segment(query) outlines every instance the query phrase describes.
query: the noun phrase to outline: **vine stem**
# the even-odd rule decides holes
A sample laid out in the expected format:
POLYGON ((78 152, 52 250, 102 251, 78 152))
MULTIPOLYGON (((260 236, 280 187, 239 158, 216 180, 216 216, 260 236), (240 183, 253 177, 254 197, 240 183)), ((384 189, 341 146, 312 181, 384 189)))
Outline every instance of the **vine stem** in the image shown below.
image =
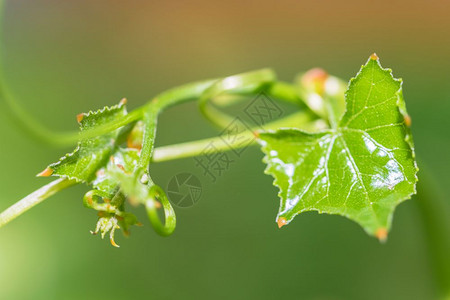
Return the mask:
POLYGON ((25 197, 8 208, 0 214, 0 227, 6 224, 22 214, 31 208, 40 203, 49 197, 58 192, 75 184, 76 184, 76 181, 63 178, 60 178, 42 187, 25 197))
POLYGON ((214 145, 213 149, 208 149, 209 154, 228 151, 232 149, 238 149, 252 144, 256 144, 257 140, 258 131, 263 130, 273 130, 285 127, 293 127, 301 129, 310 130, 316 128, 313 119, 309 113, 301 111, 288 116, 282 119, 271 122, 265 125, 264 128, 256 127, 251 130, 245 131, 239 134, 231 135, 227 138, 227 142, 220 136, 189 142, 159 147, 155 149, 152 162, 161 162, 178 159, 197 156, 201 155, 208 146, 212 144, 214 145), (249 143, 241 144, 242 139, 251 140, 249 143))
MULTIPOLYGON (((184 158, 192 157, 200 155, 209 144, 213 143, 215 147, 215 151, 220 152, 230 151, 232 149, 238 149, 247 145, 236 143, 226 144, 220 136, 212 138, 160 147, 155 149, 152 162, 160 162, 184 158)), ((73 180, 60 178, 40 188, 19 201, 1 213, 0 214, 0 227, 6 224, 41 202, 58 192, 78 183, 73 180)), ((267 124, 265 129, 276 129, 285 126, 295 126, 299 128, 311 129, 313 125, 311 115, 305 112, 298 112, 287 117, 267 124)), ((252 138, 252 144, 256 144, 255 131, 247 131, 234 135, 230 135, 229 141, 239 141, 239 138, 252 138)), ((167 206, 166 212, 171 218, 172 214, 167 201, 162 204, 167 206)), ((159 225, 160 231, 166 235, 167 229, 161 229, 165 227, 156 222, 154 223, 159 225)), ((157 195, 163 198, 163 191, 158 191, 157 195)), ((149 212, 156 221, 157 215, 149 212)), ((170 221, 168 226, 172 226, 174 222, 170 221)), ((151 206, 147 206, 152 210, 151 206)))

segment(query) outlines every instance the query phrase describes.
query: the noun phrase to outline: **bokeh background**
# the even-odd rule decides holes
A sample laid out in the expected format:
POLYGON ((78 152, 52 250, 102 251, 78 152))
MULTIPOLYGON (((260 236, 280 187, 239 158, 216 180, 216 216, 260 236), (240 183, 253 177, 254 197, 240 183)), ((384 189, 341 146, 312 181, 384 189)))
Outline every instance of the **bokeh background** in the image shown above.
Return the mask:
MULTIPOLYGON (((117 103, 123 96, 128 98, 130 108, 137 107, 165 89, 192 81, 223 76, 265 67, 273 67, 281 79, 291 81, 298 72, 314 67, 321 67, 347 80, 354 75, 372 52, 377 52, 384 67, 394 68, 394 76, 404 78, 404 93, 413 122, 413 131, 418 154, 443 195, 450 193, 449 157, 450 63, 450 2, 442 0, 414 1, 399 0, 361 1, 236 1, 167 1, 65 0, 7 0, 3 44, 7 82, 25 107, 46 125, 59 130, 76 130, 75 114, 117 103)), ((112 248, 108 241, 89 234, 96 221, 96 213, 83 207, 81 199, 87 187, 78 186, 54 196, 0 230, 0 299, 7 299, 234 299, 434 299, 438 296, 418 200, 404 202, 397 209, 388 243, 383 245, 365 234, 359 226, 341 217, 305 213, 280 231, 274 221, 278 206, 277 190, 272 185, 272 178, 263 174, 262 153, 256 147, 246 151, 244 156, 214 183, 202 175, 192 158, 153 165, 156 182, 165 187, 173 175, 186 171, 198 175, 203 185, 203 194, 197 205, 188 209, 177 209, 178 225, 174 236, 163 238, 154 233, 141 209, 133 209, 146 226, 132 229, 131 238, 116 237, 121 249, 112 248)), ((11 124, 3 104, 0 122, 0 210, 4 208, 50 180, 33 176, 70 149, 55 149, 32 140, 11 124)), ((157 144, 162 145, 218 135, 199 115, 195 103, 169 109, 160 119, 157 144)))

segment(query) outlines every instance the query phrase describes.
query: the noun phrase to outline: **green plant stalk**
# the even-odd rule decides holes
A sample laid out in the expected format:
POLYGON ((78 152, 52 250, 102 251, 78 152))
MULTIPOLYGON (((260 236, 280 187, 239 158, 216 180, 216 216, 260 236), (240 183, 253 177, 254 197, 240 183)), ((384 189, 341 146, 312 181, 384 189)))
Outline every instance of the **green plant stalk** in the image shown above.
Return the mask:
MULTIPOLYGON (((155 163, 177 159, 192 157, 200 155, 209 143, 214 143, 218 152, 225 152, 231 150, 230 146, 224 143, 222 138, 218 136, 216 137, 190 142, 161 147, 154 150, 154 155, 151 161, 155 163)), ((8 208, 0 214, 0 227, 6 224, 27 211, 32 207, 60 191, 77 183, 76 182, 64 179, 57 179, 32 193, 8 208)), ((302 128, 313 130, 314 124, 313 119, 310 114, 303 112, 299 112, 267 124, 266 127, 267 129, 292 126, 298 126, 302 128)), ((167 203, 164 199, 160 199, 165 209, 166 219, 173 214, 167 203)), ((254 138, 255 131, 248 131, 235 135, 237 137, 250 137, 254 138)), ((163 235, 169 231, 161 225, 156 228, 163 235)), ((235 150, 248 145, 242 145, 237 143, 232 145, 235 150)), ((147 160, 143 160, 140 165, 144 167, 148 164, 147 160)), ((230 140, 237 140, 234 136, 230 136, 230 140)), ((157 224, 156 218, 152 223, 157 224)), ((254 144, 256 140, 253 138, 252 143, 254 144)), ((152 216, 157 216, 153 211, 152 216)), ((146 156, 148 159, 152 156, 146 156)), ((162 196, 159 191, 158 195, 162 196)))
POLYGON ((446 198, 435 184, 431 174, 422 164, 421 171, 422 176, 417 188, 417 204, 422 216, 423 224, 426 235, 427 247, 430 254, 430 259, 441 298, 443 300, 450 300, 450 214, 448 209, 449 205, 445 202, 446 198))
POLYGON ((159 107, 159 103, 155 103, 149 107, 144 116, 144 132, 142 148, 136 168, 135 173, 141 179, 143 175, 147 176, 149 193, 149 199, 145 199, 143 204, 145 205, 150 222, 157 233, 163 236, 169 236, 175 230, 176 224, 176 216, 174 210, 169 201, 164 191, 153 182, 149 173, 149 165, 153 154, 154 146, 154 141, 156 133, 158 114, 161 110, 159 107), (164 225, 161 221, 158 214, 158 209, 156 205, 157 200, 162 204, 164 210, 165 220, 164 225))
POLYGON ((1 227, 14 219, 36 205, 40 203, 49 197, 62 190, 77 183, 73 180, 66 179, 64 178, 60 178, 40 188, 14 204, 0 214, 0 227, 1 227))

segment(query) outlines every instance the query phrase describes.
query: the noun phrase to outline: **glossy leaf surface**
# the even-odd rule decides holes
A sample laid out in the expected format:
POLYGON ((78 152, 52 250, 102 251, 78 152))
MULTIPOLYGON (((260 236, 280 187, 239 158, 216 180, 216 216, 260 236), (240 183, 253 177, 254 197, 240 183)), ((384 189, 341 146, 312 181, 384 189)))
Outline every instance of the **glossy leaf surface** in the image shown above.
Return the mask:
POLYGON ((409 198, 415 191, 417 169, 412 140, 409 129, 410 121, 406 111, 401 89, 402 81, 392 77, 391 71, 382 68, 375 54, 368 61, 351 81, 345 96, 346 102, 346 111, 335 128, 313 134, 294 129, 285 129, 260 134, 260 141, 267 165, 266 172, 274 177, 274 183, 280 190, 279 194, 281 201, 277 221, 280 227, 290 222, 297 214, 307 211, 342 215, 360 224, 369 234, 377 236, 381 240, 385 239, 389 230, 394 209, 399 203, 409 198))

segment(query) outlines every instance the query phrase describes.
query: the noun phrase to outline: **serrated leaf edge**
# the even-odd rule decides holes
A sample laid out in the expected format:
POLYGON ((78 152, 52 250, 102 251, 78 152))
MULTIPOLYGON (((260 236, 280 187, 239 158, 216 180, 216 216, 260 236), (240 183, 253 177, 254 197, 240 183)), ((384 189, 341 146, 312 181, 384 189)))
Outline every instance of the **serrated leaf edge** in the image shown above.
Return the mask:
MULTIPOLYGON (((281 188, 277 179, 271 171, 271 167, 268 161, 267 142, 259 138, 265 133, 276 134, 279 132, 286 130, 293 130, 308 135, 314 135, 326 132, 330 130, 321 130, 316 133, 309 133, 297 128, 281 128, 277 130, 269 130, 261 132, 257 140, 260 145, 264 155, 262 162, 266 164, 266 167, 263 173, 274 177, 273 184, 279 190, 277 194, 280 200, 280 207, 276 217, 276 221, 280 227, 288 224, 300 213, 308 211, 315 211, 321 214, 332 214, 316 208, 310 208, 298 211, 291 220, 284 219, 280 226, 279 215, 281 208, 281 203, 282 199, 281 194, 281 188)), ((405 121, 409 116, 406 109, 405 101, 402 94, 403 80, 400 78, 396 78, 393 76, 393 72, 391 68, 383 68, 379 58, 376 54, 372 54, 364 66, 363 64, 355 76, 350 79, 345 94, 345 99, 347 99, 347 94, 352 84, 357 80, 364 67, 368 65, 368 62, 375 61, 380 69, 384 72, 389 74, 392 79, 400 84, 399 88, 395 94, 397 97, 397 108, 399 112, 403 117, 405 121)), ((405 201, 409 200, 417 191, 416 187, 418 180, 417 174, 419 170, 416 159, 414 144, 412 135, 408 124, 405 124, 406 128, 406 132, 404 140, 409 146, 411 151, 411 155, 413 159, 415 170, 414 176, 415 180, 412 193, 397 202, 396 206, 405 201)), ((387 225, 390 229, 392 222, 393 216, 395 208, 388 217, 387 225)), ((346 101, 345 110, 338 123, 339 125, 347 110, 347 103, 346 101)), ((345 214, 333 214, 336 215, 341 215, 353 221, 354 220, 345 214)), ((361 226, 364 230, 370 234, 365 228, 361 226)))
MULTIPOLYGON (((112 106, 104 106, 103 108, 93 111, 91 110, 86 113, 81 113, 85 117, 90 117, 107 112, 110 112, 124 107, 124 113, 127 114, 126 107, 126 102, 122 101, 117 104, 112 106)), ((76 148, 72 152, 68 153, 63 156, 56 162, 51 164, 46 167, 54 171, 54 168, 62 164, 66 160, 76 154, 80 149, 81 145, 81 141, 78 141, 76 148)), ((69 180, 73 180, 78 183, 87 183, 87 180, 80 180, 79 178, 71 176, 58 174, 50 174, 54 177, 64 178, 69 180)), ((82 130, 80 124, 80 132, 82 130)))

